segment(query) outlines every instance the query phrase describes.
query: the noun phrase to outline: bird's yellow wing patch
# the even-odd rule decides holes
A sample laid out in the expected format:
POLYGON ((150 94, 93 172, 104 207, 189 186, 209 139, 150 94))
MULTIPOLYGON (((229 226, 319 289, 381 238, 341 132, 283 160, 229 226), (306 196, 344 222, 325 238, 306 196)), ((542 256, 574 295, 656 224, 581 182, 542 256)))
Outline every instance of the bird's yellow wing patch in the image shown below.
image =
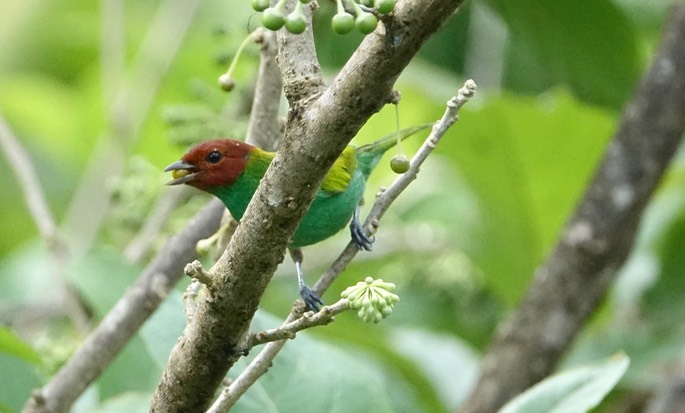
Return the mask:
POLYGON ((349 145, 337 159, 325 178, 322 185, 322 189, 330 193, 339 193, 345 191, 356 169, 357 164, 356 153, 356 149, 349 145))

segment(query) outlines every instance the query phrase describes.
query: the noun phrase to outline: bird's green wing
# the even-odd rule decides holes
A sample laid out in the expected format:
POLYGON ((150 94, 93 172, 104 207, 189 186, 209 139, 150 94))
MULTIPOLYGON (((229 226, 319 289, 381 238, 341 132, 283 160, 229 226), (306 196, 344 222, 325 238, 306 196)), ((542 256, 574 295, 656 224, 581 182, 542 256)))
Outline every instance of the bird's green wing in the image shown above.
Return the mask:
POLYGON ((348 146, 337 159, 324 179, 322 186, 322 189, 328 193, 333 194, 344 192, 353 176, 357 165, 356 150, 353 146, 348 146))

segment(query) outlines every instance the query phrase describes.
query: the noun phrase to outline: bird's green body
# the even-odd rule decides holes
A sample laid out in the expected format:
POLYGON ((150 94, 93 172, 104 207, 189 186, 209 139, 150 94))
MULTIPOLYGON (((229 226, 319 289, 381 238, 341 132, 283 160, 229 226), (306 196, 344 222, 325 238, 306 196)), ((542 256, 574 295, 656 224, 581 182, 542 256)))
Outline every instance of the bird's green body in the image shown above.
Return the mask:
MULTIPOLYGON (((304 282, 301 266, 303 258, 300 247, 317 243, 337 233, 351 220, 350 229, 353 242, 360 249, 371 250, 373 239, 362 227, 356 213, 363 196, 367 179, 385 152, 399 141, 396 133, 372 143, 359 147, 348 146, 336 160, 326 176, 310 207, 301 221, 288 246, 297 267, 299 291, 308 309, 315 310, 324 302, 304 282)), ((241 219, 275 155, 243 142, 227 139, 217 139, 199 144, 183 156, 182 160, 169 165, 164 171, 171 171, 174 178, 169 185, 187 184, 208 192, 219 198, 237 221, 241 219)), ((421 130, 426 129, 429 124, 405 129, 399 132, 399 139, 404 139, 421 130)))
MULTIPOLYGON (((354 147, 348 147, 346 151, 353 155, 346 158, 346 163, 338 162, 327 176, 321 188, 317 193, 309 209, 300 223, 290 242, 291 247, 301 247, 317 243, 339 232, 350 220, 363 195, 368 175, 363 174, 364 168, 355 167, 359 160, 354 157, 354 147)), ((254 148, 251 153, 245 169, 231 185, 208 188, 208 192, 219 198, 227 207, 235 219, 240 220, 275 154, 254 148)))
MULTIPOLYGON (((204 142, 189 151, 180 161, 166 169, 173 171, 175 180, 171 184, 186 183, 208 192, 219 198, 226 206, 236 220, 240 220, 275 154, 242 142, 225 139, 204 142), (217 157, 211 160, 210 155, 217 157)), ((304 216, 289 245, 292 249, 317 243, 339 232, 351 219, 363 196, 367 179, 385 152, 397 143, 397 135, 393 134, 373 143, 358 147, 348 146, 336 161, 326 176, 309 209, 304 216)), ((399 131, 400 139, 404 139, 418 131, 427 128, 428 124, 399 131)))

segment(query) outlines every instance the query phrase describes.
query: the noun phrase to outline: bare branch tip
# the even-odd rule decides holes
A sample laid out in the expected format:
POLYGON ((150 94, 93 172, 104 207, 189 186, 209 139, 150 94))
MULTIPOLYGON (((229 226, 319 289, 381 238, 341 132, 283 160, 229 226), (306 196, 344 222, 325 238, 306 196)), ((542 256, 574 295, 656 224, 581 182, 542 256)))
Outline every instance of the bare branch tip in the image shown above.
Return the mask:
POLYGON ((265 31, 263 27, 257 27, 251 34, 252 40, 257 44, 261 45, 264 43, 265 39, 265 31))
POLYGON ((470 98, 474 96, 477 89, 477 87, 476 83, 472 79, 468 79, 464 84, 464 85, 458 92, 460 97, 465 98, 470 98))
POLYGON ((398 90, 393 90, 390 97, 389 102, 390 103, 394 105, 398 105, 400 103, 401 99, 401 92, 398 90))
POLYGON ((203 284, 208 286, 212 284, 213 280, 213 275, 209 272, 204 269, 201 263, 197 259, 191 263, 187 264, 184 269, 185 274, 192 278, 197 280, 203 284))

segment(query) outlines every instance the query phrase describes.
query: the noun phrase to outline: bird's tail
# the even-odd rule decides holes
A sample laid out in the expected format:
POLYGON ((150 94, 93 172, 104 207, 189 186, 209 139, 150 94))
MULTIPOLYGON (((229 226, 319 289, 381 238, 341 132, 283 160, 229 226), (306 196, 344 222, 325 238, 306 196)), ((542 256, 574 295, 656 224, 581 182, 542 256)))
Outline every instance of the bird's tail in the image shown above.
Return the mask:
POLYGON ((389 149, 393 147, 397 144, 397 138, 398 132, 400 140, 403 140, 418 132, 429 128, 433 126, 433 123, 429 123, 421 125, 406 128, 386 136, 372 143, 358 147, 356 151, 358 164, 365 176, 369 176, 371 172, 380 160, 383 154, 389 149))

